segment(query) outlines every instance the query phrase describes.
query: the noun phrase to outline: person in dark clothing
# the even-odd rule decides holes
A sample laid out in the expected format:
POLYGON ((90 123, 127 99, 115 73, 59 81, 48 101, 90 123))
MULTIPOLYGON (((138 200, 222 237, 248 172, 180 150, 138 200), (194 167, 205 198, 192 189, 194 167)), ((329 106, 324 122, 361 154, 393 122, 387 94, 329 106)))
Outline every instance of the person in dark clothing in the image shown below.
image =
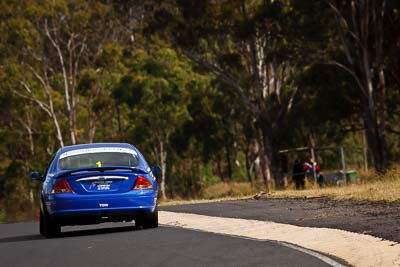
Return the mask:
POLYGON ((324 175, 323 177, 322 173, 319 173, 317 177, 317 182, 320 188, 322 188, 324 185, 324 175))
POLYGON ((306 188, 305 187, 305 174, 303 170, 303 167, 299 160, 296 159, 293 168, 293 172, 292 177, 295 182, 296 188, 297 190, 306 188))

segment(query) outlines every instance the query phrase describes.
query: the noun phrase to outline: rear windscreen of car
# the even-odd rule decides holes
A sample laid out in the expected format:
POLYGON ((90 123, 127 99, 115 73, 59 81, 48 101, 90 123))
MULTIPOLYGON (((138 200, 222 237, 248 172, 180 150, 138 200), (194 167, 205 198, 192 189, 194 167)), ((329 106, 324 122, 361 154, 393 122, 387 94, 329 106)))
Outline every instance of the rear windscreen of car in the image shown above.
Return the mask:
POLYGON ((59 163, 60 169, 65 170, 84 168, 106 167, 111 166, 135 167, 140 163, 136 155, 130 153, 112 152, 99 152, 97 153, 90 153, 74 155, 68 156, 60 159, 59 163))

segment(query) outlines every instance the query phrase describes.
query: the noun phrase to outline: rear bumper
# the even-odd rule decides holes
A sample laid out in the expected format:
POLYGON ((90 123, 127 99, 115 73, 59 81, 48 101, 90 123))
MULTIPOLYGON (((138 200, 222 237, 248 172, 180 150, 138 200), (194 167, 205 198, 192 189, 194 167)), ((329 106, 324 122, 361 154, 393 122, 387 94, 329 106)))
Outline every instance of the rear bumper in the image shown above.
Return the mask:
POLYGON ((136 193, 129 194, 86 196, 71 194, 62 194, 54 195, 45 202, 47 210, 50 216, 57 220, 62 225, 88 224, 111 221, 122 221, 133 220, 138 214, 150 212, 154 211, 157 204, 157 196, 155 193, 149 192, 139 195, 136 193))
POLYGON ((99 211, 83 211, 77 212, 59 213, 55 213, 51 216, 56 222, 62 226, 73 225, 78 225, 95 224, 107 222, 114 222, 131 221, 136 219, 140 215, 146 213, 151 212, 151 209, 144 209, 120 210, 106 210, 106 209, 99 211))

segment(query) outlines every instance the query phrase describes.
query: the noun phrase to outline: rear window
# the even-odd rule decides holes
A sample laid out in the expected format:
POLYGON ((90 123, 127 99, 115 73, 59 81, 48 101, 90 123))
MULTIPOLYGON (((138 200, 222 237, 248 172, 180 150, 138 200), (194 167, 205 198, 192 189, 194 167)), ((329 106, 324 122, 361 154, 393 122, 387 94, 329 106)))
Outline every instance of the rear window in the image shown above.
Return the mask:
POLYGON ((59 163, 60 169, 65 170, 69 170, 81 168, 89 168, 113 166, 134 167, 138 165, 139 161, 137 155, 132 153, 116 152, 99 152, 93 153, 86 153, 61 157, 60 158, 59 163))

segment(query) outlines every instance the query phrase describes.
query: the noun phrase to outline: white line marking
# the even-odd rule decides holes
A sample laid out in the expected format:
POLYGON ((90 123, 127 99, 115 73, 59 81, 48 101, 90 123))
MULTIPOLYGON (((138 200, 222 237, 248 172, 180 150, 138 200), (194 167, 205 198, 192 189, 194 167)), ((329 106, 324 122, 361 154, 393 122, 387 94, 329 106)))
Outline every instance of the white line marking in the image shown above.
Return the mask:
POLYGON ((346 265, 343 265, 336 261, 324 255, 311 250, 307 249, 291 244, 283 242, 278 242, 278 244, 294 249, 309 255, 313 256, 330 265, 334 267, 346 267, 346 265))

